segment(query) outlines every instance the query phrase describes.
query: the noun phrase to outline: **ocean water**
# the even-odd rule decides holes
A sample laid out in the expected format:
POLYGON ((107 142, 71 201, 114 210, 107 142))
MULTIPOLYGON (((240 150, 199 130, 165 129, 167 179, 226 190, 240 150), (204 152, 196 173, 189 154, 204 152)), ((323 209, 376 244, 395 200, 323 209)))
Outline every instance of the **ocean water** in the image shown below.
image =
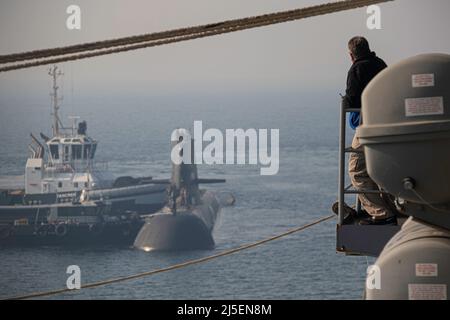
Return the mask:
MULTIPOLYGON (((231 191, 237 199, 235 206, 223 209, 214 233, 216 248, 212 250, 170 253, 156 252, 147 253, 127 247, 83 247, 70 249, 61 247, 19 248, 0 248, 0 297, 5 297, 65 287, 67 265, 80 265, 82 283, 86 283, 143 272, 206 256, 280 233, 290 228, 302 225, 331 213, 330 207, 337 197, 338 135, 338 99, 318 95, 308 99, 298 94, 263 94, 172 97, 78 97, 75 102, 63 104, 63 116, 75 114, 88 121, 88 134, 99 141, 97 160, 108 162, 109 169, 116 175, 151 175, 158 178, 169 177, 170 133, 177 127, 192 128, 194 120, 202 120, 204 129, 249 128, 278 128, 280 132, 280 172, 273 176, 261 176, 258 165, 229 165, 199 166, 200 177, 227 178, 227 184, 207 186, 212 189, 231 191)), ((301 232, 256 248, 198 265, 149 277, 51 297, 48 299, 361 299, 363 291, 366 269, 370 261, 363 257, 347 257, 335 252, 335 221, 331 220, 301 232)), ((18 97, 10 100, 0 98, 0 187, 17 186, 22 183, 30 132, 50 134, 50 108, 47 98, 18 97)))

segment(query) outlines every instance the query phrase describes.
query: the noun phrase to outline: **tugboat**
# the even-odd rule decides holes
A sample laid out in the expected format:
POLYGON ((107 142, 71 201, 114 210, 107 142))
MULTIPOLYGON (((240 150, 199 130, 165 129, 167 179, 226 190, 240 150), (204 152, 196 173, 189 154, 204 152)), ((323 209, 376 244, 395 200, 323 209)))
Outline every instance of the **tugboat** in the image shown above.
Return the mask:
POLYGON ((71 242, 79 243, 120 242, 132 243, 143 222, 139 215, 143 213, 147 214, 158 211, 166 204, 168 183, 147 177, 134 178, 126 176, 115 179, 107 169, 106 165, 100 166, 94 162, 98 142, 87 135, 87 123, 83 121, 77 124, 77 118, 73 117, 72 127, 65 128, 59 116, 59 104, 57 78, 62 74, 55 65, 49 72, 53 80, 52 100, 53 104, 53 136, 49 137, 41 133, 42 142, 37 139, 35 135, 31 134, 32 141, 29 146, 31 154, 26 163, 24 179, 25 187, 19 190, 0 190, 0 244, 21 243, 25 242, 35 244, 71 242))

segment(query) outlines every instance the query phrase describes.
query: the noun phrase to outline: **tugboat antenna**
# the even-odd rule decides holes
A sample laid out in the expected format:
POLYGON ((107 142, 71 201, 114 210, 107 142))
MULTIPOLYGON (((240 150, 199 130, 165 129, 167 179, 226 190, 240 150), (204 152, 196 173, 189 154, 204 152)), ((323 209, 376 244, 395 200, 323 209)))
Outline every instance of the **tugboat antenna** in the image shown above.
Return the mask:
POLYGON ((57 85, 57 77, 64 74, 62 72, 57 69, 59 68, 55 64, 51 70, 50 68, 48 73, 53 79, 53 92, 50 94, 52 98, 53 106, 53 136, 58 136, 60 132, 59 133, 60 126, 60 124, 62 128, 62 124, 58 114, 59 106, 59 99, 57 93, 57 92, 59 88, 57 85))

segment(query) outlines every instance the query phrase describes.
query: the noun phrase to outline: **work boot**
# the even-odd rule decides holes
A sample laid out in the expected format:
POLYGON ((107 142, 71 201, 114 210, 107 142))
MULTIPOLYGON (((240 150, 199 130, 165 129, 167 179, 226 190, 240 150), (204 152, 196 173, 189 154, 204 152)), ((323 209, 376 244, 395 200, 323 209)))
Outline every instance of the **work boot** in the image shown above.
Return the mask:
POLYGON ((394 216, 393 216, 383 219, 375 219, 372 217, 365 219, 363 219, 359 221, 359 225, 397 225, 397 218, 394 216))
MULTIPOLYGON (((353 223, 355 218, 356 218, 357 214, 356 210, 352 208, 349 206, 344 202, 344 224, 349 224, 353 223)), ((337 200, 332 206, 332 210, 337 216, 338 214, 339 206, 339 202, 337 200)))

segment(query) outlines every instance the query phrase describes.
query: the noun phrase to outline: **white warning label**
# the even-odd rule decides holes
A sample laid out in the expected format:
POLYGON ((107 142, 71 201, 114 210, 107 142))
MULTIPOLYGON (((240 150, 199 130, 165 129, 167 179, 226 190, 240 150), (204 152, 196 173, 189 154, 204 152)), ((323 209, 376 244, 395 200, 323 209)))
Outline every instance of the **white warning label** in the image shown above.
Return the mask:
POLYGON ((408 290, 409 300, 447 300, 447 288, 446 284, 408 284, 408 290))
POLYGON ((417 87, 433 87, 435 84, 434 74, 430 73, 432 74, 418 74, 412 75, 412 87, 416 88, 417 87))
POLYGON ((415 268, 416 276, 421 277, 437 277, 438 275, 438 265, 433 263, 419 263, 415 265, 415 268))
POLYGON ((424 98, 411 98, 405 99, 405 113, 407 117, 419 116, 432 115, 444 115, 444 106, 443 97, 426 97, 424 98))

